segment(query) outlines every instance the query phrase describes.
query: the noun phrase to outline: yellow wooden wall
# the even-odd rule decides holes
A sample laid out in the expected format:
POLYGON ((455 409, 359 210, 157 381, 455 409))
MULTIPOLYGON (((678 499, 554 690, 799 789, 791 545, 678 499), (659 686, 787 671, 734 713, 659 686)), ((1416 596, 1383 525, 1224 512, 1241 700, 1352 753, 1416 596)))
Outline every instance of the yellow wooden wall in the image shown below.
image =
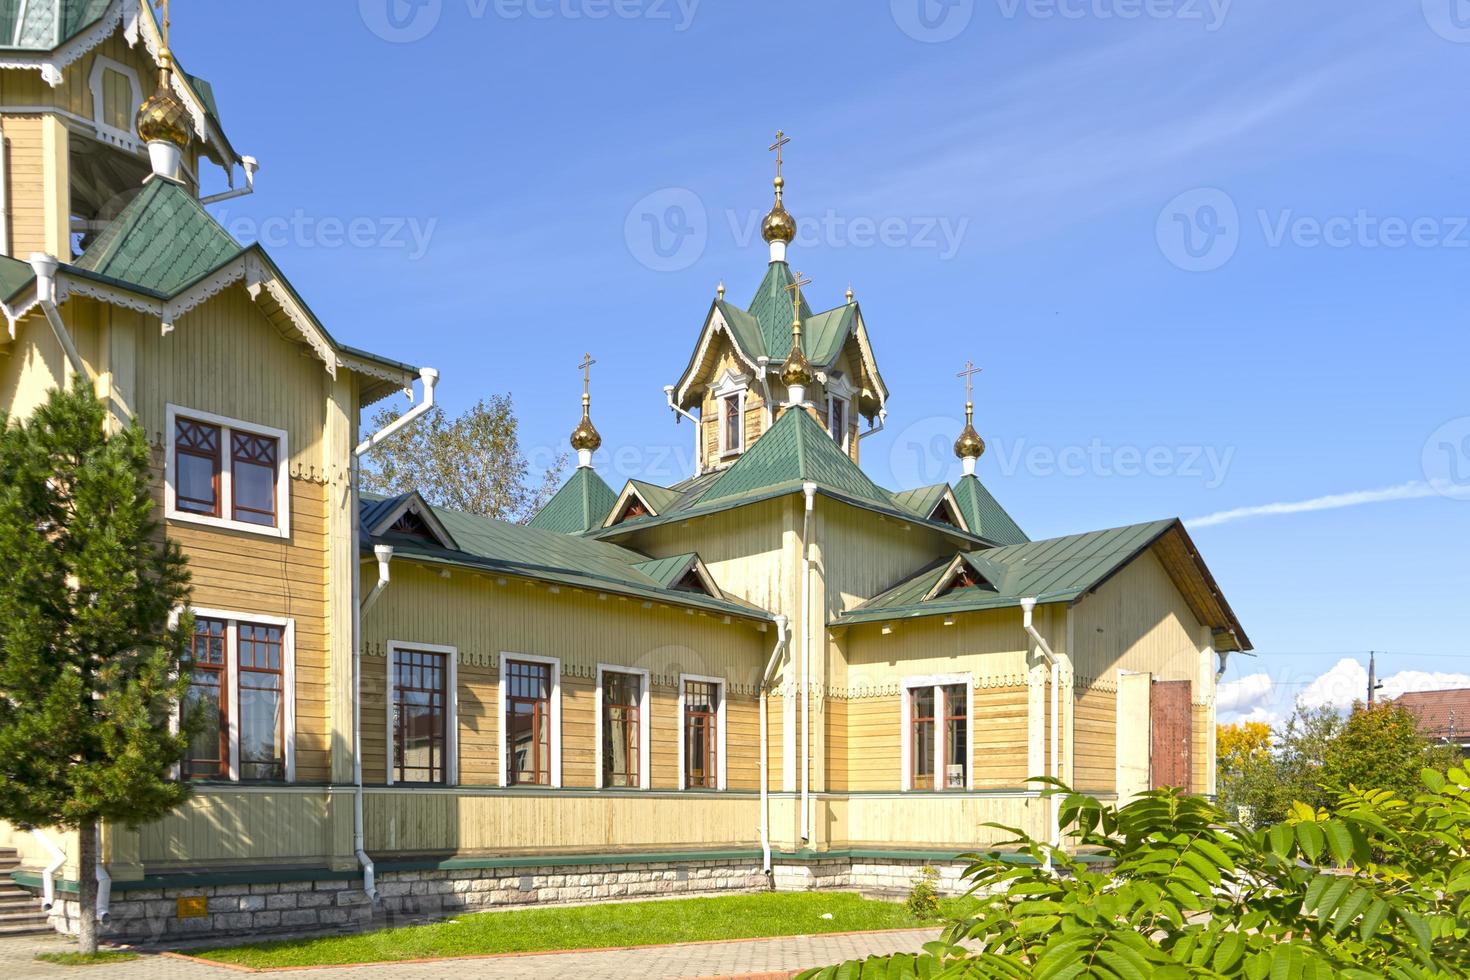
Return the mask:
MULTIPOLYGON (((47 236, 48 206, 45 142, 42 117, 37 114, 6 114, 0 117, 0 132, 7 144, 7 172, 3 175, 8 187, 10 214, 10 255, 25 262, 32 253, 48 251, 50 243, 47 236)), ((0 80, 18 73, 11 71, 0 71, 0 80)), ((0 84, 0 92, 4 92, 8 85, 0 84)), ((4 104, 16 105, 7 99, 4 104)))
POLYGON ((138 857, 149 873, 200 864, 210 867, 250 866, 264 862, 280 865, 320 866, 332 856, 333 827, 329 793, 322 789, 298 788, 244 789, 204 787, 170 816, 141 828, 138 837, 138 857))
POLYGON ((896 793, 851 796, 826 800, 827 829, 834 847, 904 845, 966 851, 1007 840, 1015 835, 983 825, 993 822, 1022 829, 1037 837, 1045 838, 1048 802, 1036 796, 1019 794, 986 796, 933 793, 920 794, 896 793))

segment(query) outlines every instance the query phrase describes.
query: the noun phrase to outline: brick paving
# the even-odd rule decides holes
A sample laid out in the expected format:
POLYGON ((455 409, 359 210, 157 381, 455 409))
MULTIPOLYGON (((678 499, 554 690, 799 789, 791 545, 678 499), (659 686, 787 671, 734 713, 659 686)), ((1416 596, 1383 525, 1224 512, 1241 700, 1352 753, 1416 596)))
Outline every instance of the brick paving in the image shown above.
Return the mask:
MULTIPOLYGON (((896 931, 673 945, 635 949, 512 956, 327 968, 289 973, 314 980, 443 980, 473 977, 482 980, 560 980, 571 975, 583 980, 683 980, 756 976, 785 977, 795 971, 868 956, 917 951, 935 935, 933 930, 900 930, 896 931)), ((0 940, 0 978, 104 977, 108 980, 226 980, 243 975, 238 971, 171 956, 148 955, 127 963, 88 970, 60 967, 33 959, 37 952, 70 950, 75 947, 58 936, 0 940)))

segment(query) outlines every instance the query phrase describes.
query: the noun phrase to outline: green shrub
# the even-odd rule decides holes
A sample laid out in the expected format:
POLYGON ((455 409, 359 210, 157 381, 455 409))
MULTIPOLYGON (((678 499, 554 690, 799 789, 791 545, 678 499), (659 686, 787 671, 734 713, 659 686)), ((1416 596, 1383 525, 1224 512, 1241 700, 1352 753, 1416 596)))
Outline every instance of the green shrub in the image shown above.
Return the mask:
POLYGON ((802 974, 823 980, 977 977, 1122 980, 1190 978, 1264 980, 1409 980, 1470 977, 1470 775, 1458 767, 1445 775, 1425 769, 1411 800, 1387 790, 1348 790, 1329 809, 1294 803, 1285 820, 1254 831, 1230 822, 1216 804, 1172 790, 1147 793, 1121 810, 1060 787, 1062 823, 1083 846, 1109 860, 1107 869, 1085 863, 1013 829, 1016 839, 999 846, 1022 851, 1034 864, 1003 860, 1000 850, 973 856, 966 872, 976 904, 922 954, 877 958, 802 974), (1042 866, 1050 856, 1058 874, 1042 866))
POLYGON ((935 868, 926 865, 919 869, 905 903, 907 911, 916 918, 924 920, 940 918, 940 908, 936 886, 939 881, 939 874, 935 868))

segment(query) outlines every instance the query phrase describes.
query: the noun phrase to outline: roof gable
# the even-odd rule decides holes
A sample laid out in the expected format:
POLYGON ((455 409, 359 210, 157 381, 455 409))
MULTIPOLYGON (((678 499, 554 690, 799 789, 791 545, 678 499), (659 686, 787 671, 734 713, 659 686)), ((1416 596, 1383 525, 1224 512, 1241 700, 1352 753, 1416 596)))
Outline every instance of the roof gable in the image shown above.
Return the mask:
POLYGON ((459 550, 458 544, 434 511, 419 493, 413 492, 394 497, 369 500, 364 508, 362 518, 363 526, 370 536, 391 539, 398 536, 423 538, 449 550, 459 550))
POLYGON ((961 478, 954 488, 953 493, 968 530, 977 535, 1001 545, 1023 544, 1031 540, 975 476, 968 475, 961 478))
POLYGON ((568 534, 581 534, 601 526, 613 507, 616 496, 612 490, 591 467, 579 467, 563 486, 529 523, 530 527, 568 534))
POLYGON ((170 180, 154 177, 74 264, 79 269, 171 298, 198 280, 224 266, 245 251, 186 189, 170 180))
POLYGON ((690 553, 640 563, 634 566, 666 588, 706 595, 719 599, 726 598, 697 554, 690 553))
POLYGON ((828 434, 804 409, 790 409, 745 453, 715 481, 701 497, 702 504, 784 485, 814 482, 827 489, 890 509, 896 508, 892 497, 875 483, 848 457, 828 434))

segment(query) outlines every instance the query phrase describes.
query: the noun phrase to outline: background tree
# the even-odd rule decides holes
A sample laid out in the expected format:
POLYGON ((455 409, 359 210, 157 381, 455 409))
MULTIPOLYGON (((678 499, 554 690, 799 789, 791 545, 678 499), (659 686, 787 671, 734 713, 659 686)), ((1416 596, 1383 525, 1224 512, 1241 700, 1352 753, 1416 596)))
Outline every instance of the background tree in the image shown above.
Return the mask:
POLYGON ((150 452, 144 432, 136 424, 110 437, 105 430, 105 411, 86 381, 78 380, 70 392, 56 391, 23 425, 6 424, 0 438, 0 593, 0 817, 23 828, 54 827, 79 831, 80 936, 83 953, 96 951, 96 882, 97 830, 103 820, 133 827, 160 818, 188 797, 188 786, 171 777, 187 746, 186 735, 170 732, 171 716, 189 684, 182 662, 191 633, 190 616, 170 622, 189 597, 188 574, 181 550, 161 534, 150 489, 150 452))
MULTIPOLYGON (((363 489, 388 495, 418 491, 429 503, 492 518, 523 523, 530 521, 557 489, 568 456, 562 452, 542 474, 533 474, 519 442, 518 423, 510 395, 493 395, 452 420, 438 405, 397 438, 376 448, 364 460, 363 489)), ((397 419, 402 412, 387 408, 375 414, 370 424, 377 430, 397 419)))

